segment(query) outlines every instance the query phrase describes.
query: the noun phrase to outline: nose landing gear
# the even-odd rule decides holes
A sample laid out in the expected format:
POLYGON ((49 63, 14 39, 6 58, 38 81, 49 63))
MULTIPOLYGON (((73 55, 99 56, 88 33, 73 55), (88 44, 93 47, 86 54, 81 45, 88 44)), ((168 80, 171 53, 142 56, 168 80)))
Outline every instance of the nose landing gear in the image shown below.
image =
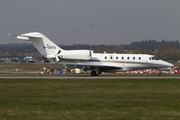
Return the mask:
POLYGON ((161 71, 160 69, 158 75, 158 76, 162 76, 161 71))

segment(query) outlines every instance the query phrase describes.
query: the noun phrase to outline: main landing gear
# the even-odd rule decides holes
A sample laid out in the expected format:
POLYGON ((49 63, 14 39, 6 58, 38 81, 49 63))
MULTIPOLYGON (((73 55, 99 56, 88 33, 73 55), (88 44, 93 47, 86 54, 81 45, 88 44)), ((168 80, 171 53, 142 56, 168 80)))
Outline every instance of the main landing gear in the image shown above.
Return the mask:
POLYGON ((98 73, 97 75, 95 71, 92 71, 91 74, 91 76, 98 76, 98 73))
POLYGON ((96 71, 92 71, 91 74, 91 76, 97 76, 103 72, 100 72, 96 73, 96 71))

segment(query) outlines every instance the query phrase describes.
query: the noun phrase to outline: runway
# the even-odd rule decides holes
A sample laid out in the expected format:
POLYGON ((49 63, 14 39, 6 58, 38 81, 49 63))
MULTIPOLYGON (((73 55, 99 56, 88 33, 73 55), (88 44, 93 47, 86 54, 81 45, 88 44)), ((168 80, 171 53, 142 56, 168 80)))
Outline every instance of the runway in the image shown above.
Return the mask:
POLYGON ((160 76, 154 75, 101 75, 97 76, 83 75, 0 75, 0 79, 159 79, 157 78, 162 79, 168 79, 172 78, 176 79, 180 79, 180 75, 164 75, 160 76))

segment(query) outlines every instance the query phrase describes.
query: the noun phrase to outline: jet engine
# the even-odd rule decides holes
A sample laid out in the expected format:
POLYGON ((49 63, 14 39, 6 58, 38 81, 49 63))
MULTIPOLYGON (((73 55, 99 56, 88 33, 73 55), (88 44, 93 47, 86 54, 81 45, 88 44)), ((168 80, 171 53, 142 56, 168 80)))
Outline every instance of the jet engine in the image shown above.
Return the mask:
POLYGON ((91 57, 92 52, 91 54, 92 51, 88 50, 71 50, 67 51, 64 51, 57 56, 60 56, 61 59, 66 59, 81 60, 89 60, 91 57))

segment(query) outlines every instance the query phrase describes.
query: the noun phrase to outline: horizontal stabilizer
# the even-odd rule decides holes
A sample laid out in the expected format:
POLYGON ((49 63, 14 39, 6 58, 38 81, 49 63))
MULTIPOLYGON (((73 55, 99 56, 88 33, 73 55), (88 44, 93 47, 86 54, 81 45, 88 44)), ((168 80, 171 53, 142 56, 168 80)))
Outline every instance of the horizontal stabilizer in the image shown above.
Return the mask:
POLYGON ((12 36, 17 36, 18 39, 22 39, 20 38, 25 39, 29 38, 32 39, 42 39, 42 37, 36 36, 32 35, 34 36, 26 35, 18 35, 10 34, 6 34, 12 36))

